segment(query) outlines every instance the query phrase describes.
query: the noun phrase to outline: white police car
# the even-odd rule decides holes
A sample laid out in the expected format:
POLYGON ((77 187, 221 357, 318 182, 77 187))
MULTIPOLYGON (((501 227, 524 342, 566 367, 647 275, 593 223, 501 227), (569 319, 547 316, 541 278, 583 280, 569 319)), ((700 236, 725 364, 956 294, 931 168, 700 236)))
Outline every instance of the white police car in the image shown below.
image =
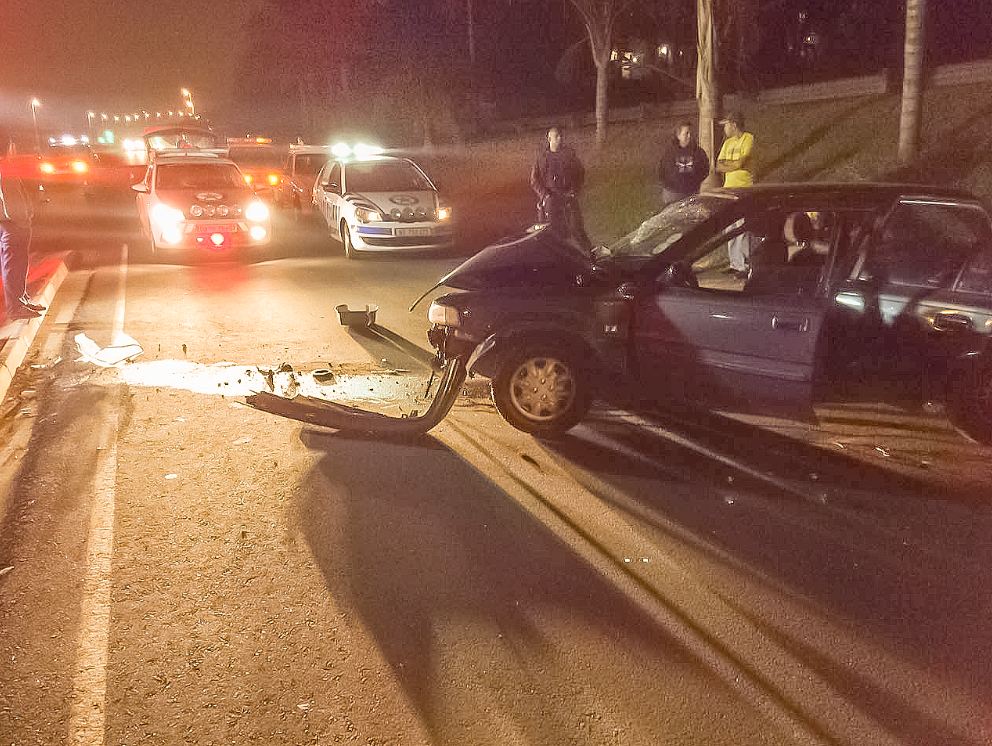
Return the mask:
POLYGON ((323 166, 313 187, 313 207, 321 215, 332 237, 342 243, 347 258, 354 258, 358 252, 386 252, 435 249, 449 247, 452 242, 452 209, 440 201, 436 188, 424 171, 410 159, 385 155, 378 149, 357 146, 353 149, 338 145, 332 149, 332 159, 323 166))

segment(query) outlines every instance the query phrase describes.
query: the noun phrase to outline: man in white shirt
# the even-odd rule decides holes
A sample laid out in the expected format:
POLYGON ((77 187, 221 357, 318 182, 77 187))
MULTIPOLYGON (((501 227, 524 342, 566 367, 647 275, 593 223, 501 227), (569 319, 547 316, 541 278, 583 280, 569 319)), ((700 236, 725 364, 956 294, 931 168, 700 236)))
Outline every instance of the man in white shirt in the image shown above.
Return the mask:
MULTIPOLYGON (((21 180, 14 175, 4 173, 4 163, 0 160, 0 274, 2 278, 6 316, 10 320, 36 318, 45 308, 29 301, 26 285, 33 213, 31 202, 21 180)), ((11 140, 6 132, 0 131, 0 154, 7 154, 11 140)))

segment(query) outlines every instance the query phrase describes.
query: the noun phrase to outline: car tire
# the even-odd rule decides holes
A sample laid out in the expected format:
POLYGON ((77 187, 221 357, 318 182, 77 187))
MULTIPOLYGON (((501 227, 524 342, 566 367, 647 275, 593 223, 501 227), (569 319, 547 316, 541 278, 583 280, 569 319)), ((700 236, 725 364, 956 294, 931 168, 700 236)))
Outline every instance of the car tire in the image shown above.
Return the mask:
POLYGON ((526 343, 511 349, 500 362, 491 384, 492 397, 497 409, 506 421, 518 429, 539 437, 551 438, 559 436, 580 422, 588 411, 592 401, 591 379, 583 365, 581 356, 564 346, 548 341, 526 343))
POLYGON ((360 258, 359 254, 354 247, 352 241, 348 224, 344 221, 342 221, 340 227, 341 242, 344 252, 345 257, 350 260, 352 260, 360 258))
POLYGON ((949 413, 953 425, 965 436, 983 445, 992 445, 992 364, 986 364, 960 374, 952 382, 948 405, 949 413))

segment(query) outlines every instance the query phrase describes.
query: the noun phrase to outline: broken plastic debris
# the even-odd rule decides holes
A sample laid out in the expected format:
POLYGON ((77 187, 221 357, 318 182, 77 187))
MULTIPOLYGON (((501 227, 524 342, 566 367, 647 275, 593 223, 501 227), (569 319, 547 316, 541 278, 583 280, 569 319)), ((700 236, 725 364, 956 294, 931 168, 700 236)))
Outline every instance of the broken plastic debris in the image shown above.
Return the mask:
POLYGON ((308 702, 302 702, 297 705, 297 708, 302 711, 307 712, 312 708, 312 703, 308 702))
POLYGON ((312 376, 316 382, 324 384, 333 384, 337 380, 334 374, 330 369, 324 368, 313 370, 312 376))
POLYGON ((244 445, 250 443, 252 440, 252 438, 246 436, 233 441, 233 445, 244 445))
POLYGON ((167 473, 164 478, 167 480, 173 480, 178 479, 178 474, 174 473, 167 473))
POLYGON ((624 563, 625 563, 629 564, 632 561, 630 557, 624 557, 623 559, 624 563))
POLYGON ((92 363, 101 367, 116 367, 132 360, 143 353, 143 349, 137 341, 125 334, 118 335, 115 344, 102 348, 84 333, 79 333, 74 338, 77 349, 81 356, 81 360, 92 363))
POLYGON ((30 365, 31 369, 39 370, 46 369, 53 367, 59 364, 62 360, 62 356, 58 356, 49 363, 45 364, 43 363, 30 365))
POLYGON ((0 570, 0 577, 1 577, 7 574, 13 570, 13 566, 7 566, 1 569, 0 570))
POLYGON ((734 498, 729 496, 725 496, 724 499, 725 504, 729 505, 733 505, 735 502, 734 498))
POLYGON ((880 446, 876 446, 875 449, 878 452, 884 457, 890 457, 891 454, 889 452, 886 448, 880 446))
POLYGON ((840 449, 846 449, 846 447, 843 443, 839 442, 833 442, 834 446, 840 449))
POLYGON ((810 473, 808 478, 812 481, 816 481, 820 478, 819 477, 817 473, 810 473))
POLYGON ((275 372, 282 373, 292 373, 294 369, 290 363, 282 362, 275 372))

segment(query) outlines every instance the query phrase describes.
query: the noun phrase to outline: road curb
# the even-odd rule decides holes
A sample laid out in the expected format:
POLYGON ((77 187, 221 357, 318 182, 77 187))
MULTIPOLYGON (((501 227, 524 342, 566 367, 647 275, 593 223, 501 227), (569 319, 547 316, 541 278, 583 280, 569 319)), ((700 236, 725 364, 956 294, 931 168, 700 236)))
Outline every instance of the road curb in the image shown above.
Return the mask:
MULTIPOLYGON (((0 349, 0 402, 5 398, 14 376, 27 354, 42 324, 47 317, 47 312, 41 316, 22 323, 17 333, 3 341, 3 345, 0 349)), ((59 288, 69 272, 68 257, 64 256, 58 262, 56 269, 44 282, 42 288, 32 296, 46 306, 50 306, 59 288)), ((12 325, 20 322, 10 322, 12 325)))

